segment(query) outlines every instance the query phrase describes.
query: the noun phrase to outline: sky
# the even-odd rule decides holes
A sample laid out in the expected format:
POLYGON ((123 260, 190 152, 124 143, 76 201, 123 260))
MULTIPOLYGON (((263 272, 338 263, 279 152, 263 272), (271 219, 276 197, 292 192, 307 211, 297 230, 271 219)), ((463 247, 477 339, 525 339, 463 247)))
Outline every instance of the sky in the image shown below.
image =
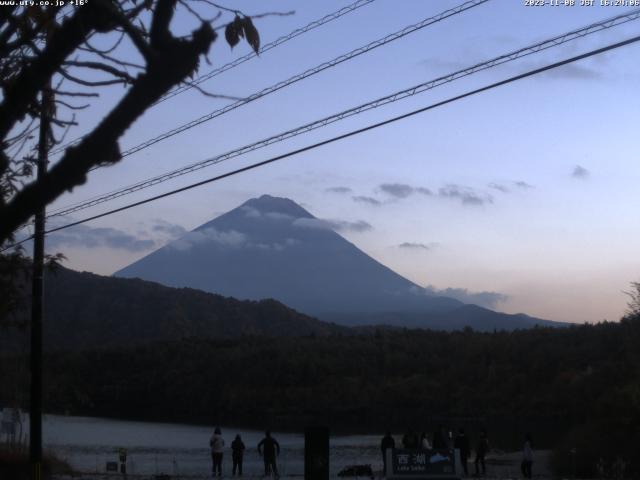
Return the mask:
MULTIPOLYGON (((470 97, 378 129, 248 172, 99 220, 49 238, 48 250, 66 254, 68 267, 108 275, 250 198, 264 194, 292 198, 318 218, 347 222, 365 222, 372 227, 339 232, 371 256, 422 286, 471 294, 484 292, 489 307, 508 313, 522 312, 546 319, 575 322, 618 320, 625 310, 629 283, 640 279, 640 256, 638 252, 640 197, 637 192, 640 163, 637 158, 640 66, 640 45, 633 45, 470 97)), ((493 0, 337 66, 128 157, 115 166, 92 172, 86 184, 61 197, 50 208, 62 207, 232 149, 448 73, 629 10, 625 7, 601 6, 526 6, 522 0, 493 0)), ((289 42, 203 84, 208 92, 241 98, 463 2, 436 0, 377 1, 289 42)), ((437 102, 513 75, 636 35, 640 21, 635 21, 469 77, 143 191, 73 215, 74 220, 197 181, 437 102)), ((150 109, 121 140, 123 150, 231 102, 189 91, 150 109)), ((267 16, 254 20, 264 44, 350 3, 345 1, 301 2, 263 2, 243 0, 232 5, 250 15, 274 11, 296 13, 286 16, 267 16)), ((70 139, 90 129, 123 93, 122 87, 103 88, 100 99, 78 116, 80 125, 70 139)), ((245 42, 232 49, 220 38, 201 67, 202 74, 251 51, 245 42)), ((174 21, 177 32, 193 28, 192 19, 182 15, 174 21)), ((124 46, 123 55, 135 55, 124 46)))

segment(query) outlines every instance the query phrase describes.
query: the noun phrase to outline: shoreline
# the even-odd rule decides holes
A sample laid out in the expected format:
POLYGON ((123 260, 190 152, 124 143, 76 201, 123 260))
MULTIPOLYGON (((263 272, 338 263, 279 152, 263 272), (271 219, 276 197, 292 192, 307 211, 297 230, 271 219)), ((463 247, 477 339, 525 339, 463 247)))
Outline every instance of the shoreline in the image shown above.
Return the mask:
MULTIPOLYGON (((469 475, 461 478, 478 478, 484 480, 509 480, 522 478, 520 470, 521 452, 508 452, 500 454, 492 454, 487 457, 486 464, 487 475, 481 476, 474 475, 473 456, 468 463, 469 475)), ((141 473, 139 474, 127 474, 126 479, 143 480, 200 480, 216 478, 223 479, 268 479, 264 475, 251 473, 240 476, 224 475, 220 477, 213 477, 207 473, 202 474, 198 473, 175 474, 159 473, 141 473)), ((52 476, 52 480, 113 480, 124 477, 119 473, 81 472, 76 472, 72 474, 58 474, 52 476)), ((550 450, 542 450, 535 453, 536 457, 533 468, 533 479, 542 480, 556 478, 549 469, 550 450)), ((380 465, 373 465, 373 478, 377 480, 384 479, 381 468, 382 464, 380 459, 380 465)), ((302 471, 284 474, 278 477, 284 479, 289 478, 294 479, 305 478, 302 471)), ((368 477, 340 477, 337 473, 333 473, 328 477, 332 479, 357 478, 370 478, 368 477)))

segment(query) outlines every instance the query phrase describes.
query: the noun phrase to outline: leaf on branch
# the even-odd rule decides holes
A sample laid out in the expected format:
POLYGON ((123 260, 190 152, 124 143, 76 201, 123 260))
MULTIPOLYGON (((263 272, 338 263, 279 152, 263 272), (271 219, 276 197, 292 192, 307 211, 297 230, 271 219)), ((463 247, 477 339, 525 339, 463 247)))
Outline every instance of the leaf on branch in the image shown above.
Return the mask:
POLYGON ((260 53, 259 52, 260 46, 260 39, 258 31, 255 27, 250 17, 244 17, 242 20, 242 26, 246 40, 253 49, 256 54, 260 53))
POLYGON ((240 17, 236 15, 233 22, 229 23, 226 27, 225 32, 225 37, 227 41, 231 48, 235 47, 240 41, 240 37, 244 37, 243 25, 243 21, 240 17))

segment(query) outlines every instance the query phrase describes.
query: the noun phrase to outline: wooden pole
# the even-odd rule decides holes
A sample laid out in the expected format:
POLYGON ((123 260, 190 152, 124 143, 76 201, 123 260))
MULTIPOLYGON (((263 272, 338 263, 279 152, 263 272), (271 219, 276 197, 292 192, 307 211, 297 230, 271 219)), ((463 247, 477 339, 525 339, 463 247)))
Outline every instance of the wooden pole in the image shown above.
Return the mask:
MULTIPOLYGON (((30 454, 31 480, 42 480, 42 420, 43 406, 42 353, 43 349, 42 330, 43 316, 44 268, 45 207, 43 206, 36 212, 34 222, 33 267, 32 278, 31 327, 30 369, 31 373, 30 398, 30 454)), ((50 84, 42 91, 37 166, 37 181, 41 180, 47 170, 49 143, 50 115, 52 102, 50 84)))

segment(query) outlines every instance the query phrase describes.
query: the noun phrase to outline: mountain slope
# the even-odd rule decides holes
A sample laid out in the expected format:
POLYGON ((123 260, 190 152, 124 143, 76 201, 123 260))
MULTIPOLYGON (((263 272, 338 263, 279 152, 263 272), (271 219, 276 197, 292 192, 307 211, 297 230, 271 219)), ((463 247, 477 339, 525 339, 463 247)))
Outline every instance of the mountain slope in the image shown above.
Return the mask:
POLYGON ((324 314, 328 312, 355 313, 402 310, 425 311, 446 311, 462 305, 459 301, 442 297, 428 297, 420 293, 420 287, 402 277, 365 254, 331 229, 329 225, 313 216, 291 200, 265 196, 249 201, 237 208, 197 228, 182 238, 158 250, 114 274, 121 277, 139 277, 178 287, 187 286, 234 297, 252 299, 275 298, 292 307, 311 314, 324 314))
MULTIPOLYGON (((484 330, 484 323, 474 319, 495 314, 489 310, 482 312, 461 309, 464 304, 452 298, 435 296, 367 255, 334 231, 331 223, 318 219, 291 200, 264 195, 251 200, 203 225, 173 242, 115 273, 119 277, 137 277, 176 287, 189 287, 245 299, 274 298, 299 311, 324 319, 330 319, 342 324, 389 323, 428 327, 443 324, 434 320, 449 312, 448 325, 468 324, 484 330), (393 322, 379 322, 375 318, 393 316, 393 322)), ((509 316, 514 319, 511 328, 525 326, 517 316, 509 316)))
MULTIPOLYGON (((123 347, 148 343, 186 338, 213 339, 228 339, 244 335, 269 336, 288 336, 325 335, 348 332, 347 328, 320 321, 299 313, 274 300, 242 301, 188 288, 177 289, 142 280, 107 277, 61 268, 54 274, 48 273, 45 280, 45 297, 46 315, 44 323, 44 336, 47 349, 85 349, 99 347, 123 347)), ((9 347, 15 342, 15 335, 0 337, 0 346, 9 347)))

